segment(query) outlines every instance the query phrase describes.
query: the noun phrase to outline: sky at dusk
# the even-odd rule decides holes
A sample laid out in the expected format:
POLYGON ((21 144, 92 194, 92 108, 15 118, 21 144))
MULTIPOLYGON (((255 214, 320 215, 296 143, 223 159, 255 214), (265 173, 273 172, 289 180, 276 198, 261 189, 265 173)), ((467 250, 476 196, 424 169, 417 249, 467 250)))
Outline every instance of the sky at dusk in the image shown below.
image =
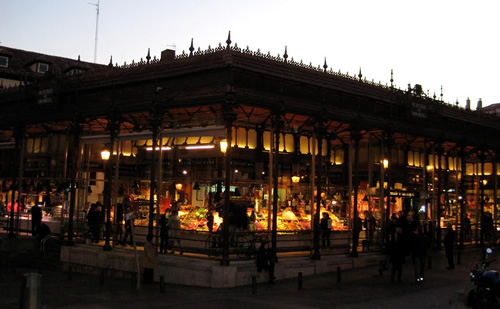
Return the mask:
MULTIPOLYGON (((289 58, 316 66, 323 65, 325 58, 329 68, 356 76, 361 69, 364 78, 390 85, 391 69, 394 73, 394 85, 402 89, 419 83, 427 94, 440 97, 442 87, 444 101, 463 106, 469 96, 473 110, 481 97, 484 106, 500 102, 499 78, 500 66, 500 24, 498 20, 500 0, 463 1, 459 0, 425 0, 417 1, 395 0, 311 0, 307 1, 253 0, 140 0, 99 0, 97 63, 108 64, 112 55, 114 63, 122 64, 145 58, 149 47, 152 55, 159 58, 162 50, 175 49, 177 54, 188 51, 192 38, 196 49, 204 50, 225 43, 230 30, 232 42, 240 47, 282 56, 286 45, 289 58)), ((97 8, 98 0, 0 0, 0 45, 25 50, 76 59, 80 56, 83 61, 94 62, 97 8)))

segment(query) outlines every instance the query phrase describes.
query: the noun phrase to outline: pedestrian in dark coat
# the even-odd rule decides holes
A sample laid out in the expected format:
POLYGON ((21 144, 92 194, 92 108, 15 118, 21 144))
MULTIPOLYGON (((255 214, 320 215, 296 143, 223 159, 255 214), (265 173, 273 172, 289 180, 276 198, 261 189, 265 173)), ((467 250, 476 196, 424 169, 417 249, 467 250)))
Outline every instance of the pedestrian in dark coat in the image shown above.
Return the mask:
POLYGON ((322 247, 325 248, 329 248, 330 246, 330 238, 332 225, 332 221, 327 212, 323 212, 322 215, 323 216, 321 220, 320 221, 320 225, 322 233, 322 247))
POLYGON ((268 247, 267 246, 267 242, 263 241, 260 246, 257 252, 256 262, 257 270, 258 272, 262 272, 262 270, 269 270, 270 258, 270 252, 268 247))
POLYGON ((160 220, 160 253, 167 253, 168 245, 168 220, 167 215, 165 210, 165 213, 161 215, 160 220))
POLYGON ((98 243, 100 239, 100 226, 98 221, 98 217, 97 208, 96 204, 92 203, 89 211, 87 214, 87 223, 91 232, 92 240, 94 243, 98 243))
POLYGON ((412 260, 414 268, 415 281, 418 283, 422 282, 424 279, 424 275, 425 263, 427 255, 428 250, 430 246, 430 242, 427 236, 423 232, 421 227, 418 227, 411 232, 410 236, 410 240, 412 260))
POLYGON ((403 233, 401 227, 396 227, 396 235, 395 240, 392 244, 390 249, 390 261, 392 264, 391 278, 391 282, 395 282, 396 274, 398 282, 401 282, 403 265, 405 261, 405 254, 406 246, 404 242, 403 233))
POLYGON ((38 234, 42 220, 42 208, 37 205, 35 205, 31 208, 32 216, 32 236, 34 236, 38 234))
POLYGON ((445 251, 448 262, 448 266, 447 269, 452 270, 455 268, 454 262, 453 251, 456 239, 456 233, 453 229, 453 225, 452 222, 447 222, 447 228, 445 236, 443 240, 443 244, 445 248, 445 251))

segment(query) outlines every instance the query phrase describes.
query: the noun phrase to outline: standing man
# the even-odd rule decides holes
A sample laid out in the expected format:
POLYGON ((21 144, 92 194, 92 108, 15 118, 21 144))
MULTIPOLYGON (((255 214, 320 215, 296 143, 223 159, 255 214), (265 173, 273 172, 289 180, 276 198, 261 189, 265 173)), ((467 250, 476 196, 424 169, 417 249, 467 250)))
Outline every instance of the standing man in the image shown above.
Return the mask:
POLYGON ((332 221, 327 212, 323 212, 322 214, 322 218, 320 222, 320 226, 322 231, 322 247, 325 248, 329 248, 330 246, 330 237, 332 225, 332 221))
POLYGON ((32 216, 32 236, 34 236, 38 234, 40 229, 40 227, 42 220, 42 210, 40 206, 36 205, 35 205, 31 208, 32 216))

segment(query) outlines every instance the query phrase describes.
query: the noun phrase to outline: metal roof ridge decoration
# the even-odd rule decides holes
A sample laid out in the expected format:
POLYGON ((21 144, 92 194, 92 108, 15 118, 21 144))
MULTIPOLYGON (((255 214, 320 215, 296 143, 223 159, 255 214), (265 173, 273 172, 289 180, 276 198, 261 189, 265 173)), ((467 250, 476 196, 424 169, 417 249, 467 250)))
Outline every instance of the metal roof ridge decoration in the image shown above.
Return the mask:
MULTIPOLYGON (((260 48, 253 52, 248 45, 243 50, 236 42, 231 46, 230 31, 227 42, 226 48, 219 42, 218 47, 212 48, 210 44, 206 50, 202 50, 199 46, 195 52, 192 38, 189 49, 190 53, 186 53, 183 49, 182 54, 176 55, 174 59, 177 60, 229 51, 278 62, 305 69, 318 72, 323 73, 372 86, 404 94, 405 92, 417 97, 425 98, 432 101, 432 103, 440 104, 462 110, 467 109, 456 104, 449 103, 442 100, 442 93, 440 99, 433 98, 427 93, 423 92, 418 95, 414 95, 413 91, 403 90, 399 87, 393 85, 393 78, 391 69, 391 85, 381 83, 373 80, 369 80, 364 76, 354 74, 350 76, 349 72, 343 73, 339 70, 335 72, 331 67, 327 70, 326 59, 324 65, 313 66, 312 61, 307 64, 302 61, 304 60, 296 61, 293 57, 288 60, 287 47, 285 47, 285 52, 282 58, 280 54, 273 56, 270 51, 266 53, 261 52, 260 48)), ((122 69, 137 67, 148 64, 155 64, 161 62, 155 55, 151 61, 144 61, 141 57, 141 61, 135 63, 133 59, 131 65, 125 62, 123 66, 115 66, 122 69)), ((149 57, 149 48, 148 55, 149 57)))

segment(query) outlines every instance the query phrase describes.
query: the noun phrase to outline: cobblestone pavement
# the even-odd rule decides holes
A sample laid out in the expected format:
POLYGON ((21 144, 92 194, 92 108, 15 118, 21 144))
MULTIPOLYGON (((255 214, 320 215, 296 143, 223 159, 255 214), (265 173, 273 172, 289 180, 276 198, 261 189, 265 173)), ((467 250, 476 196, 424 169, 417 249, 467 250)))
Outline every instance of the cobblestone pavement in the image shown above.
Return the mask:
MULTIPOLYGON (((408 257, 404 269, 402 283, 390 283, 390 273, 379 275, 377 266, 371 266, 334 273, 303 277, 302 289, 298 290, 298 279, 293 279, 278 281, 274 284, 260 283, 253 289, 249 286, 225 289, 215 289, 165 284, 163 294, 160 285, 156 283, 136 289, 130 279, 105 278, 103 283, 98 276, 73 273, 70 281, 67 274, 56 266, 46 269, 42 272, 41 289, 42 308, 208 308, 346 308, 350 309, 357 308, 464 308, 465 292, 470 284, 468 275, 472 264, 480 260, 482 255, 482 250, 475 248, 467 248, 460 256, 461 263, 453 271, 447 270, 443 251, 432 252, 432 269, 426 269, 425 282, 418 284, 414 282, 412 262, 408 257)), ((26 268, 7 269, 2 268, 0 279, 0 308, 19 308, 22 283, 24 274, 34 270, 26 268)), ((490 268, 496 268, 493 263, 490 268)))

